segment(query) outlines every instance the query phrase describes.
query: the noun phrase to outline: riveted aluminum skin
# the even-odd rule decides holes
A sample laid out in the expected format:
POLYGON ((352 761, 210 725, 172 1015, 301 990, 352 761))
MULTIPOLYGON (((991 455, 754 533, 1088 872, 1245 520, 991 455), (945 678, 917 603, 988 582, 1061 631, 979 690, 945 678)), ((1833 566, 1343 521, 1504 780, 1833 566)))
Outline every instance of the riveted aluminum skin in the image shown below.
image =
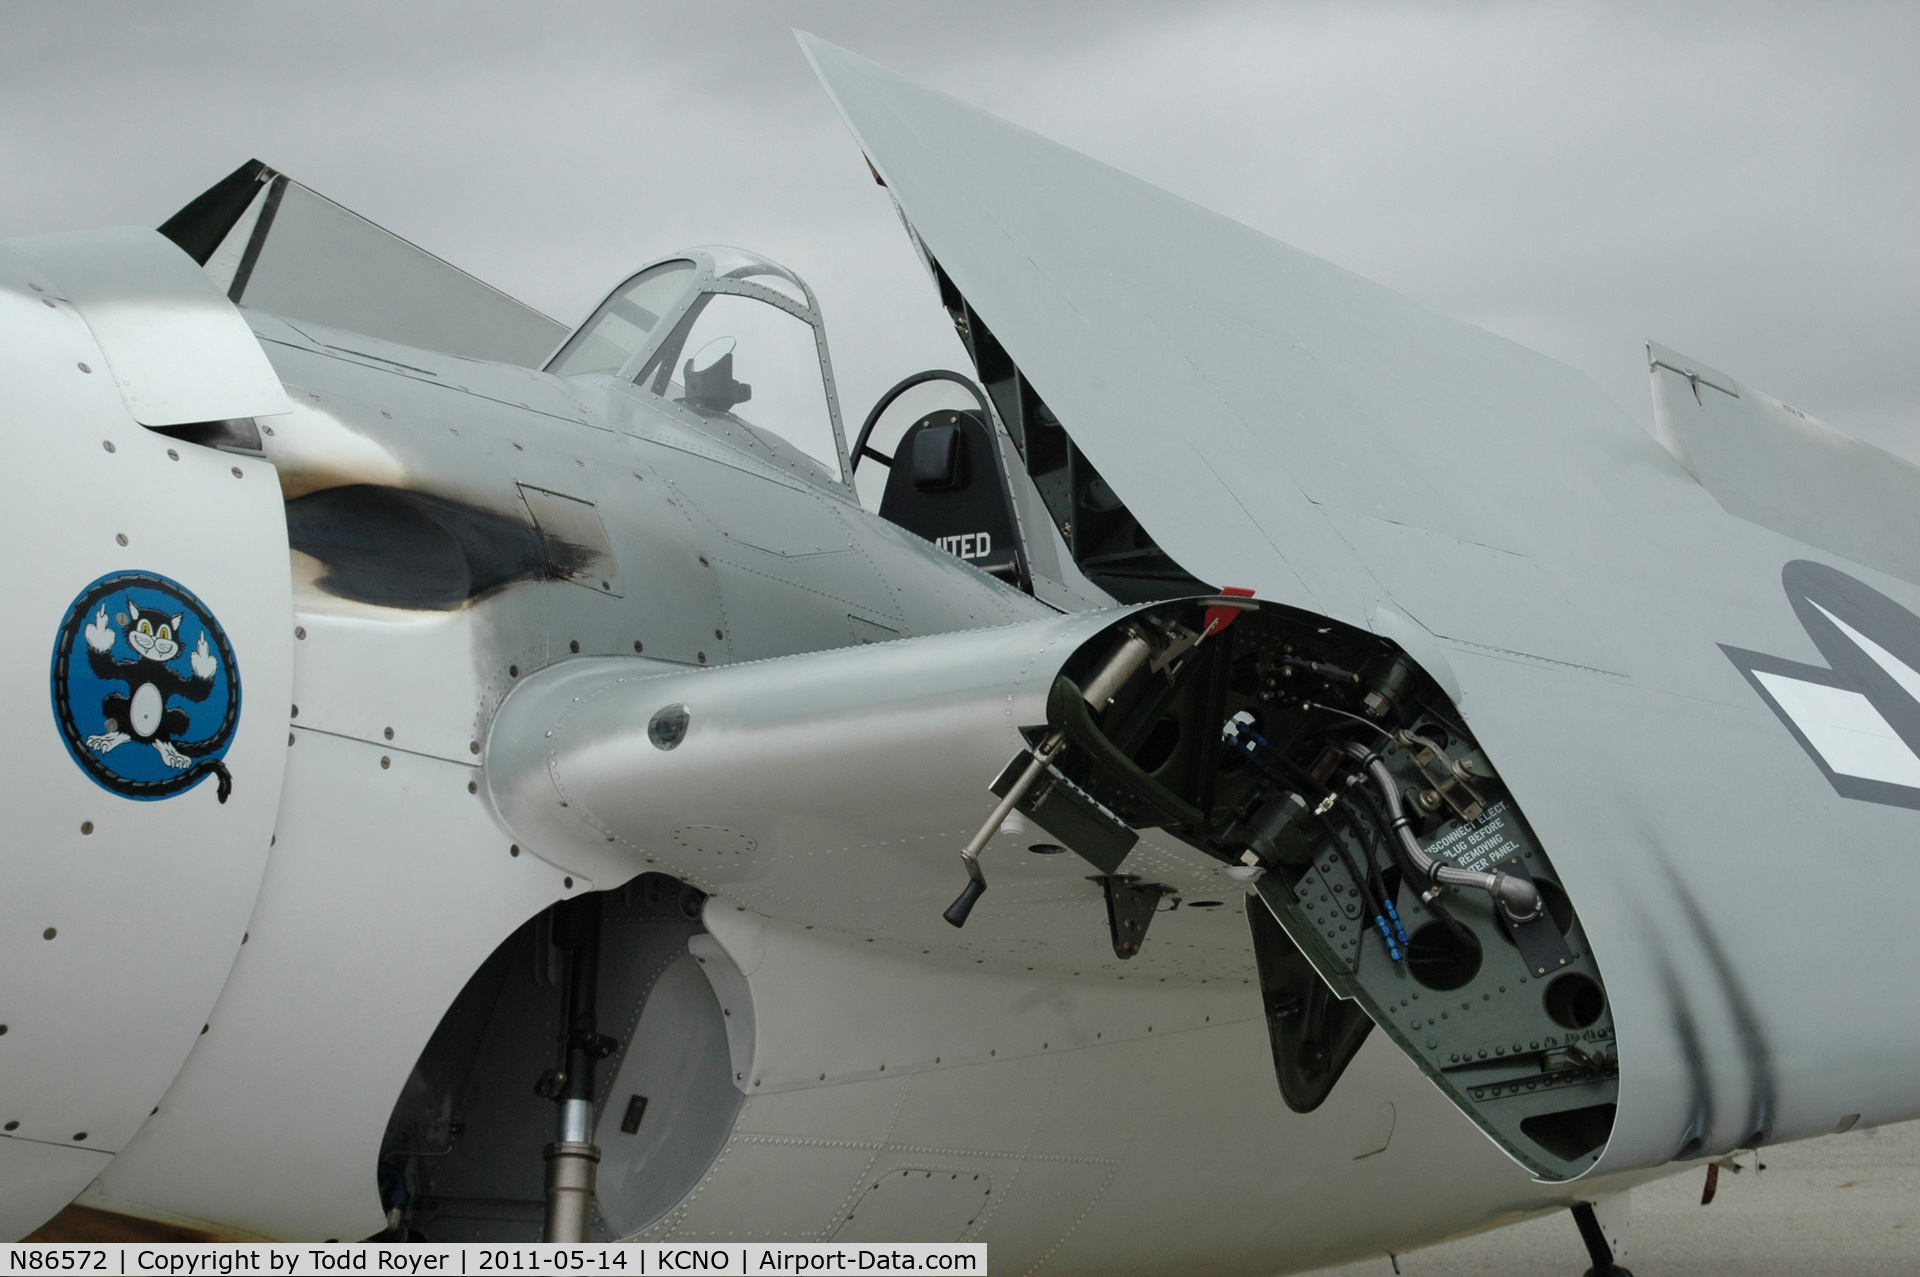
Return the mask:
POLYGON ((959 877, 953 846, 917 844, 909 862, 896 840, 945 823, 977 825, 994 803, 987 786, 1025 742, 1018 729, 1045 722, 1045 694, 1062 666, 1084 643, 1128 614, 1111 610, 697 671, 629 657, 570 661, 528 677, 504 702, 489 735, 485 768, 491 800, 524 845, 554 864, 609 884, 663 866, 715 892, 742 876, 784 872, 777 862, 867 842, 879 852, 864 871, 885 876, 912 874, 934 860, 943 879, 959 877), (651 742, 647 726, 659 709, 686 705, 685 737, 670 751, 651 742))
MULTIPOLYGON (((254 909, 281 800, 291 682, 290 584, 284 514, 273 467, 260 460, 182 444, 143 428, 115 379, 139 339, 161 352, 206 331, 200 322, 221 308, 266 368, 233 307, 216 294, 195 320, 176 326, 157 302, 108 349, 96 320, 66 297, 69 290, 19 250, 45 241, 0 244, 0 444, 6 452, 11 496, 0 508, 0 542, 10 548, 4 582, 16 653, 0 670, 9 726, 0 736, 0 806, 8 815, 0 862, 7 883, 0 912, 0 1021, 7 1025, 0 1109, 0 1232, 18 1237, 83 1189, 141 1130, 210 1022, 254 909), (151 603, 161 592, 199 604, 190 618, 160 617, 179 628, 177 655, 131 646, 130 590, 151 603), (159 748, 176 730, 183 747, 223 748, 231 793, 159 748), (192 725, 135 739, 116 723, 154 705, 155 682, 140 669, 160 669, 161 713, 192 725)), ((64 278, 115 269, 117 248, 146 235, 193 273, 193 264, 150 232, 62 237, 64 278), (104 263, 86 256, 104 242, 104 263)), ((176 378, 181 404, 243 406, 211 385, 205 398, 176 378)))

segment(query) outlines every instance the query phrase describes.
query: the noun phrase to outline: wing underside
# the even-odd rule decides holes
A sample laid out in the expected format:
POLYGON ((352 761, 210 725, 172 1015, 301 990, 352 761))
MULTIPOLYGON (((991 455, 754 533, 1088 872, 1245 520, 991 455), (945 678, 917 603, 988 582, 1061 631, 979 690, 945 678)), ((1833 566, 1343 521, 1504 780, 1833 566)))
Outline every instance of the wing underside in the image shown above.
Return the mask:
MULTIPOLYGON (((1920 1113, 1912 1088, 1869 1082, 1920 1040, 1878 1010, 1893 993, 1891 968, 1861 961, 1850 907, 1797 890, 1809 847, 1845 844, 1878 883, 1915 881, 1908 828, 1886 808, 1836 797, 1721 645, 1816 659, 1781 590, 1783 564, 1835 551, 1889 572, 1901 565, 1833 532, 1846 503, 1792 521, 1737 511, 1578 373, 808 36, 801 38, 818 75, 902 215, 1042 494, 1087 575, 1120 598, 1165 597, 1192 581, 1234 585, 1392 640, 1451 695, 1555 862, 1606 974, 1612 1012, 1621 1025, 1619 1117, 1597 1171, 1823 1132, 1864 1113, 1920 1113), (1758 920, 1794 919, 1795 961, 1784 966, 1758 920)), ((1920 598, 1904 581, 1871 575, 1875 588, 1910 609, 1920 598)))
POLYGON ((570 329, 254 159, 187 205, 159 229, 206 269, 234 303, 446 354, 540 367, 570 329))

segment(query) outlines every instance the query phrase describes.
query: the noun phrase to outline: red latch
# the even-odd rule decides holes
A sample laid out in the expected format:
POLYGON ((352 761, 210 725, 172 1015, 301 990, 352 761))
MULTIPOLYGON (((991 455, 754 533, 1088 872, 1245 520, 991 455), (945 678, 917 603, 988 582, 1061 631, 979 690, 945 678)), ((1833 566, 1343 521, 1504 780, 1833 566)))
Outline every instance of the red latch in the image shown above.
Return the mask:
MULTIPOLYGON (((1223 630, 1235 620, 1242 609, 1228 604, 1215 604, 1207 609, 1203 618, 1203 633, 1211 634, 1223 630)), ((1228 586, 1221 589, 1218 594, 1223 597, 1251 599, 1254 595, 1254 589, 1228 586)))

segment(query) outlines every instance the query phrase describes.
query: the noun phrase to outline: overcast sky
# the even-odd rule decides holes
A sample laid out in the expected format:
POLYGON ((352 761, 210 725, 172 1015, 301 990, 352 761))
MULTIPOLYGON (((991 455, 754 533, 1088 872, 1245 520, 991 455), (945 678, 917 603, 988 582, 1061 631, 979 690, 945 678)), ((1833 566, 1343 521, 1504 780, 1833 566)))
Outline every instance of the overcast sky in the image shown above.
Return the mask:
POLYGON ((1920 5, 1522 4, 700 3, 646 4, 24 4, 0 6, 0 237, 117 224, 155 225, 245 159, 255 156, 571 325, 639 261, 696 242, 729 242, 760 250, 803 274, 820 294, 850 419, 901 374, 964 358, 891 211, 788 32, 800 26, 1275 236, 1584 369, 1638 420, 1651 420, 1641 340, 1651 336, 1859 435, 1920 458, 1920 5))

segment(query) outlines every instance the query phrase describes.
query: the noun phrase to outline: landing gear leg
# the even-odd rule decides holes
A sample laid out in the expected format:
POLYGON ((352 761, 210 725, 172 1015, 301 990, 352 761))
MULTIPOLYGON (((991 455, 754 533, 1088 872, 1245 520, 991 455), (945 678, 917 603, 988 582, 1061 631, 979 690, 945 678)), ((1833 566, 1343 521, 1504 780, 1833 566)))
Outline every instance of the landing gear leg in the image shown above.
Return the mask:
POLYGON ((601 900, 588 894, 554 906, 552 942, 569 955, 565 1022, 562 1028, 564 1070, 550 1071, 537 1090, 560 1105, 559 1139, 546 1148, 546 1193, 543 1240, 550 1242, 590 1242, 593 1204, 599 1149, 593 1142, 594 1063, 610 1055, 619 1042, 597 1032, 596 1012, 601 900))
POLYGON ((1613 1251, 1590 1203, 1583 1202, 1573 1205, 1571 1211, 1593 1265, 1586 1271, 1585 1277, 1632 1277, 1631 1272, 1615 1263, 1613 1251))

